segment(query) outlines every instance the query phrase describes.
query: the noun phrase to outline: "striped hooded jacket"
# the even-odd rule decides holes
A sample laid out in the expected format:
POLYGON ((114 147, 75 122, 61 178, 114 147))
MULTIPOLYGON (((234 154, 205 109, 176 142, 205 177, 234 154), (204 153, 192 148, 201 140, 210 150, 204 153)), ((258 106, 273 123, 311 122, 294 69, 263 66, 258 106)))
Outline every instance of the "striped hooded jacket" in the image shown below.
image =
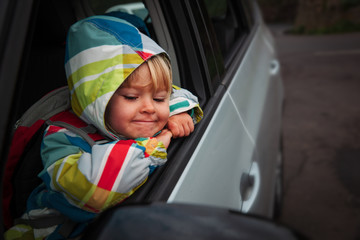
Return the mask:
MULTIPOLYGON (((28 201, 28 215, 38 216, 60 212, 72 220, 78 222, 85 222, 93 218, 95 214, 123 201, 145 182, 152 170, 166 162, 166 149, 162 143, 153 138, 141 139, 121 139, 107 129, 104 120, 104 115, 107 104, 116 90, 133 71, 153 55, 166 52, 147 36, 141 33, 132 25, 124 20, 109 16, 94 16, 82 20, 76 23, 70 28, 67 39, 65 67, 71 98, 72 111, 77 115, 69 118, 75 126, 80 119, 88 124, 95 126, 103 139, 107 139, 106 143, 96 144, 91 147, 84 139, 68 129, 51 125, 45 131, 41 149, 41 153, 44 169, 39 175, 44 183, 34 190, 28 201)), ((170 116, 175 114, 192 110, 194 122, 200 121, 202 114, 196 97, 184 89, 174 89, 170 99, 170 116)), ((48 230, 45 235, 53 231, 55 227, 48 230)), ((38 233, 38 238, 45 233, 38 233)))

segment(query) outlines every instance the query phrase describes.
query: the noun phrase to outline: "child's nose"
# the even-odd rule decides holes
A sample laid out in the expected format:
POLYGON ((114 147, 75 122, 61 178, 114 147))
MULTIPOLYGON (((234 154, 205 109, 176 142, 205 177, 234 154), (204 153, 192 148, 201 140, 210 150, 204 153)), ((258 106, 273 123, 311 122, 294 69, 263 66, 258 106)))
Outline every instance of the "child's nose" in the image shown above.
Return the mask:
POLYGON ((142 106, 141 111, 145 113, 154 113, 155 111, 155 109, 154 104, 152 99, 144 99, 142 102, 142 106))

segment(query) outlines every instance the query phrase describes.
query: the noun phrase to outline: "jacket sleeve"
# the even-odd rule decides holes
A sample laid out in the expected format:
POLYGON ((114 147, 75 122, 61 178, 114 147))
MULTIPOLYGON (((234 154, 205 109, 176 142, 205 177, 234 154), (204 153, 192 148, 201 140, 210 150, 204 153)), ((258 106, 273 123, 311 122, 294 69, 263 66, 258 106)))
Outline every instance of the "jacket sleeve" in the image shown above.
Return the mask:
POLYGON ((194 124, 199 123, 203 116, 203 112, 199 105, 198 98, 192 94, 192 93, 187 90, 178 87, 174 85, 173 86, 173 91, 170 97, 170 116, 171 116, 184 112, 190 112, 188 113, 192 116, 194 123, 194 124))
POLYGON ((166 149, 161 141, 160 143, 154 138, 143 139, 139 141, 131 140, 120 140, 111 142, 104 144, 97 144, 91 147, 80 137, 66 129, 53 126, 49 126, 43 140, 41 151, 42 160, 45 168, 39 175, 50 190, 61 192, 69 203, 87 211, 94 212, 99 212, 122 201, 129 196, 146 181, 151 169, 164 164, 167 156, 166 149))

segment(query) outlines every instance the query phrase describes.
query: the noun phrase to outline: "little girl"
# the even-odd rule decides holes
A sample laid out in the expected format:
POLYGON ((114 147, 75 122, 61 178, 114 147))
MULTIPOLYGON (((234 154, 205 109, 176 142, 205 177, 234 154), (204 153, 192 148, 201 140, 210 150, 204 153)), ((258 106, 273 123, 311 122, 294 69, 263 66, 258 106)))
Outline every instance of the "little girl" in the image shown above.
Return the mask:
POLYGON ((31 219, 28 224, 18 224, 5 233, 6 239, 20 239, 26 236, 30 239, 60 239, 79 236, 89 221, 102 211, 123 201, 144 183, 155 168, 165 163, 167 159, 167 149, 172 138, 186 136, 192 132, 196 123, 201 119, 202 113, 196 97, 184 89, 176 89, 172 88, 171 67, 168 55, 153 40, 139 32, 134 26, 124 20, 109 16, 94 16, 75 23, 69 30, 67 41, 65 66, 71 97, 72 111, 63 112, 61 119, 75 126, 92 125, 98 130, 91 137, 99 142, 92 147, 79 135, 66 128, 50 125, 45 131, 41 148, 41 153, 44 169, 39 175, 43 183, 34 190, 28 200, 27 210, 22 219, 31 219), (48 219, 48 226, 37 227, 30 226, 33 219, 48 219), (53 218, 64 219, 64 221, 50 223, 53 218))

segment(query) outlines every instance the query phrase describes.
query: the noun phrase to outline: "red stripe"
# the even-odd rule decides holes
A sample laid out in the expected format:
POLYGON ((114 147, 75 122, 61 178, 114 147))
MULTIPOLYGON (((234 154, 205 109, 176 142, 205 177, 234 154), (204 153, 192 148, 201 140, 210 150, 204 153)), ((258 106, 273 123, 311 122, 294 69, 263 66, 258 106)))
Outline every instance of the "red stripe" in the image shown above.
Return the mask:
POLYGON ((149 53, 141 51, 136 51, 142 58, 143 60, 147 60, 148 59, 152 56, 154 55, 151 53, 149 53))
POLYGON ((111 191, 111 190, 118 175, 121 169, 125 159, 128 153, 128 151, 131 146, 136 141, 132 140, 127 140, 125 141, 121 141, 117 142, 113 148, 108 158, 100 179, 98 185, 98 187, 111 191))
POLYGON ((86 208, 92 211, 93 212, 97 213, 101 211, 98 209, 96 209, 87 204, 86 205, 85 203, 84 208, 86 208))
POLYGON ((46 137, 52 134, 56 133, 62 129, 64 129, 64 128, 56 126, 50 126, 48 129, 48 130, 45 135, 45 137, 46 137))

